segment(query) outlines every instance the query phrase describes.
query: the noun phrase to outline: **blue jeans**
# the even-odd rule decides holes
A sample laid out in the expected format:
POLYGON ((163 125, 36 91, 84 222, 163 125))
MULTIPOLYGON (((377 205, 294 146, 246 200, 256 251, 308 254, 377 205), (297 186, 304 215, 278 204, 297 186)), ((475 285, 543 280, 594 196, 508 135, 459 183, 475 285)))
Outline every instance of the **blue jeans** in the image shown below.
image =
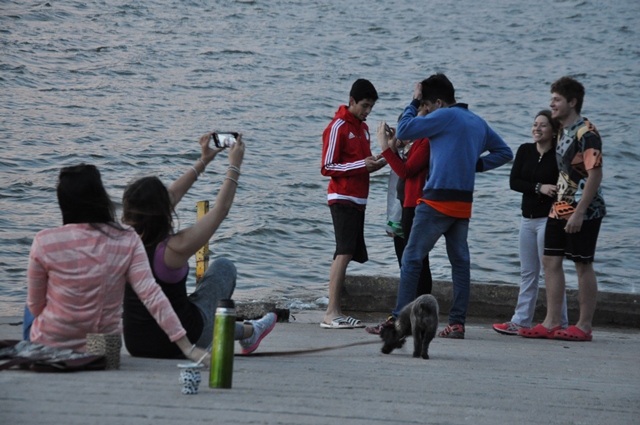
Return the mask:
POLYGON ((30 333, 31 327, 35 318, 26 305, 25 305, 24 309, 23 322, 23 340, 28 341, 30 341, 30 333))
POLYGON ((396 306, 392 313, 393 317, 397 318, 402 308, 414 300, 423 265, 423 260, 429 253, 441 236, 445 235, 447 254, 452 267, 453 295, 453 301, 449 315, 449 324, 465 324, 470 292, 470 256, 467 241, 469 219, 454 218, 441 213, 424 203, 420 203, 416 208, 414 220, 410 236, 403 254, 400 283, 398 293, 396 306))
MULTIPOLYGON (((218 302, 222 299, 231 299, 236 285, 237 271, 235 265, 229 260, 225 258, 218 258, 211 263, 198 283, 194 292, 189 295, 190 302, 197 306, 202 314, 204 326, 200 338, 195 344, 200 347, 207 347, 211 344, 213 337, 213 331, 215 320, 215 312, 218 302)), ((242 323, 237 322, 235 328, 234 339, 241 339, 244 329, 242 323)))

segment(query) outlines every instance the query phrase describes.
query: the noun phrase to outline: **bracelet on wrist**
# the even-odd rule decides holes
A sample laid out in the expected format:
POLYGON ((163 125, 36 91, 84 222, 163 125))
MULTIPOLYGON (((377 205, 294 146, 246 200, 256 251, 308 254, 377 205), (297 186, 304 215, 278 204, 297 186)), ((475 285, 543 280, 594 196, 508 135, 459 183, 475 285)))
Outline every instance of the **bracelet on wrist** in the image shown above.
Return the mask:
POLYGON ((230 164, 227 170, 228 171, 232 171, 237 173, 239 177, 240 173, 241 174, 240 170, 237 166, 231 165, 230 164))
POLYGON ((226 180, 224 181, 229 180, 233 182, 237 185, 238 185, 238 181, 235 179, 231 177, 227 176, 223 179, 226 180))
POLYGON ((542 193, 540 191, 541 187, 542 184, 541 183, 537 183, 535 187, 535 193, 539 195, 540 194, 542 193))
POLYGON ((187 354, 186 356, 189 357, 192 353, 196 347, 196 346, 194 343, 191 348, 187 354))
POLYGON ((199 174, 199 173, 195 167, 193 166, 190 168, 194 171, 195 175, 195 179, 197 182, 199 174))
POLYGON ((198 158, 198 162, 199 161, 202 163, 203 167, 203 173, 206 168, 207 164, 205 162, 202 158, 198 158))

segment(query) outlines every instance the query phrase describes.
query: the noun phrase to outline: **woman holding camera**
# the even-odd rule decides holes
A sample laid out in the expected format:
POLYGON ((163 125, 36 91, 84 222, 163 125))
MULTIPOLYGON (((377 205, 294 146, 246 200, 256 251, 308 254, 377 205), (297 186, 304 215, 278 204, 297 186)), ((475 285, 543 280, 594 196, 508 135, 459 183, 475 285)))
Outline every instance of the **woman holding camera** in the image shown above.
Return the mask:
POLYGON ((144 308, 175 351, 192 360, 208 361, 205 351, 192 345, 170 303, 157 285, 149 268, 144 248, 138 236, 133 230, 116 223, 114 206, 103 185, 99 171, 94 165, 80 165, 61 169, 56 191, 64 226, 40 231, 35 237, 31 248, 27 273, 28 291, 24 325, 25 339, 53 347, 85 351, 87 333, 119 333, 125 283, 144 303, 144 308))
MULTIPOLYGON (((220 299, 230 299, 235 288, 237 272, 232 262, 223 258, 213 261, 191 295, 187 295, 186 282, 189 270, 188 261, 213 235, 229 212, 236 192, 245 148, 241 133, 228 149, 229 165, 214 205, 209 212, 191 227, 175 232, 173 226, 174 208, 203 172, 206 167, 223 148, 210 148, 209 143, 214 133, 207 133, 199 139, 201 156, 192 167, 173 183, 167 189, 157 177, 145 177, 131 183, 126 189, 123 196, 123 222, 133 227, 140 236, 145 246, 154 277, 170 301, 189 337, 199 347, 207 347, 212 343, 215 307, 220 299)), ((178 358, 182 355, 168 339, 149 315, 136 293, 127 285, 125 290, 123 324, 125 346, 132 356, 162 358, 178 358)), ((261 341, 274 327, 277 319, 275 313, 269 313, 259 320, 236 324, 235 339, 240 341, 243 355, 255 351, 261 341)))

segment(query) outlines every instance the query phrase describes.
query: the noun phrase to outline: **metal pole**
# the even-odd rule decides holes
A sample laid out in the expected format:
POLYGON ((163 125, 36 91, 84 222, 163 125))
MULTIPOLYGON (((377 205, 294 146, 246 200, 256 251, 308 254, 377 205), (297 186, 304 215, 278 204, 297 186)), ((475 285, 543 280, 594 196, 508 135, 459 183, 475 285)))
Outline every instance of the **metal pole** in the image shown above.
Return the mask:
MULTIPOLYGON (((209 250, 209 241, 204 246, 197 251, 196 256, 196 282, 199 282, 201 278, 207 269, 208 268, 210 251, 209 250)), ((209 201, 197 201, 197 220, 201 219, 209 210, 209 201)))

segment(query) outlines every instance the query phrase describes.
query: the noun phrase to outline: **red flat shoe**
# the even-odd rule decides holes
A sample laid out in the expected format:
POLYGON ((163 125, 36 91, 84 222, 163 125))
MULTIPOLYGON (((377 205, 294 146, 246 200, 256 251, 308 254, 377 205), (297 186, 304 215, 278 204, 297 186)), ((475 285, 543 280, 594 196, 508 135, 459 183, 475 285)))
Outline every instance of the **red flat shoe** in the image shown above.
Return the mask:
POLYGON ((548 329, 541 324, 539 324, 532 328, 522 328, 518 330, 518 335, 527 338, 540 338, 553 339, 557 331, 559 331, 563 328, 561 326, 553 327, 555 328, 548 329))
POLYGON ((554 339, 564 340, 571 341, 592 341, 592 332, 590 331, 586 333, 580 329, 575 326, 569 326, 567 329, 558 331, 554 334, 554 339))

